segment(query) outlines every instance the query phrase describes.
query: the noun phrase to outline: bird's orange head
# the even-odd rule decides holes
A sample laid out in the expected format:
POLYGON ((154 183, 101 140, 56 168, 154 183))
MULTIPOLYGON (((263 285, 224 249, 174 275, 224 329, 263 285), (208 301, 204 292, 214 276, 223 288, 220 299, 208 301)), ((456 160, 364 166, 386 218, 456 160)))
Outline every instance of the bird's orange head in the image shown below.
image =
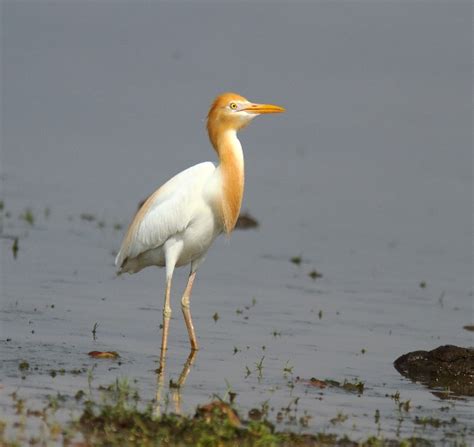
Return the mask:
POLYGON ((216 97, 211 106, 208 114, 207 125, 210 140, 215 149, 218 143, 219 136, 223 134, 228 130, 238 131, 248 125, 252 119, 261 114, 277 113, 281 113, 286 110, 282 107, 270 104, 259 104, 253 103, 238 94, 237 93, 224 93, 216 97))

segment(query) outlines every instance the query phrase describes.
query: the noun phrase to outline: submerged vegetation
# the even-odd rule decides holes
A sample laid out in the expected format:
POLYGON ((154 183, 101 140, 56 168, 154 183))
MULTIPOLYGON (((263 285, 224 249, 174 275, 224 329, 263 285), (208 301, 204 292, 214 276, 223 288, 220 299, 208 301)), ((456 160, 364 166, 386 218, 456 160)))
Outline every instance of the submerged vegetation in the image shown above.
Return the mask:
POLYGON ((359 394, 363 394, 364 390, 364 383, 360 381, 351 382, 345 379, 343 383, 331 379, 321 380, 313 377, 308 380, 303 379, 298 376, 296 378, 296 382, 302 382, 302 383, 312 387, 323 389, 327 387, 333 387, 342 389, 346 391, 353 392, 359 394))
MULTIPOLYGON (((95 400, 92 395, 81 390, 76 393, 75 402, 83 401, 80 413, 72 420, 62 423, 58 422, 57 414, 65 407, 67 399, 60 395, 49 398, 45 407, 41 410, 30 410, 26 402, 13 392, 12 398, 16 413, 20 421, 14 424, 14 434, 6 435, 7 422, 0 420, 0 445, 7 447, 26 445, 49 445, 52 441, 59 445, 78 446, 217 446, 221 447, 280 446, 312 446, 381 447, 385 446, 398 447, 431 446, 430 442, 424 439, 415 437, 401 440, 387 440, 381 437, 373 436, 363 440, 355 440, 329 433, 306 434, 287 431, 278 431, 273 423, 268 420, 268 409, 263 405, 261 410, 253 409, 249 411, 248 420, 240 417, 231 398, 229 402, 219 399, 198 407, 193 415, 183 415, 167 412, 162 414, 155 400, 145 405, 126 379, 122 379, 109 386, 100 388, 101 396, 95 400), (25 417, 41 419, 43 426, 39 433, 32 434, 27 431, 25 417)), ((330 421, 332 425, 345 422, 348 416, 341 413, 330 421)), ((301 427, 305 427, 305 416, 300 418, 301 427)))
POLYGON ((35 222, 35 218, 33 212, 30 208, 28 208, 24 210, 24 212, 19 217, 30 225, 33 226, 35 222))

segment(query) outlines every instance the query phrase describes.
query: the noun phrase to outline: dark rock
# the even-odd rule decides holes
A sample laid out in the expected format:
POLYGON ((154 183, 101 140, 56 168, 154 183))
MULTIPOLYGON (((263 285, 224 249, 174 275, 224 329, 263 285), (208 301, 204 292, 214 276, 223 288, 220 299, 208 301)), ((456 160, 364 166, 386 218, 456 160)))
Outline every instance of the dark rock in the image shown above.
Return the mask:
POLYGON ((252 408, 248 413, 248 416, 250 420, 258 421, 262 419, 263 415, 262 411, 256 408, 252 408))
POLYGON ((395 360, 394 365, 398 372, 404 376, 414 381, 418 381, 431 388, 443 389, 456 395, 474 396, 474 348, 466 348, 449 345, 445 345, 437 348, 431 351, 416 351, 405 354, 395 360))
POLYGON ((258 221, 252 216, 248 213, 243 212, 245 213, 240 214, 235 227, 237 229, 248 229, 257 228, 259 225, 258 221))

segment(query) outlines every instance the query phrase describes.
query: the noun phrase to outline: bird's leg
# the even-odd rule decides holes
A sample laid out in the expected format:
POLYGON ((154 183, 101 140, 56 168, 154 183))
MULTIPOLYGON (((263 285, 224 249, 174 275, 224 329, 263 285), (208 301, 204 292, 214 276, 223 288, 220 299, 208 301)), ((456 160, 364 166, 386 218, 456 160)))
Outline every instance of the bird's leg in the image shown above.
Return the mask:
POLYGON ((164 244, 166 271, 166 283, 165 300, 163 310, 163 326, 162 341, 160 359, 160 373, 164 372, 165 360, 168 338, 169 328, 169 324, 171 316, 170 298, 173 273, 175 267, 183 246, 182 241, 178 241, 171 239, 164 244))
POLYGON ((188 280, 185 290, 182 297, 181 304, 183 314, 187 328, 191 345, 191 349, 194 351, 199 349, 192 320, 190 309, 190 298, 194 281, 196 275, 196 271, 191 271, 188 280))
POLYGON ((171 316, 172 311, 170 305, 171 281, 171 277, 167 277, 166 284, 165 300, 164 304, 163 313, 163 328, 161 349, 160 360, 160 373, 164 373, 165 362, 165 358, 167 347, 169 328, 169 324, 171 316))

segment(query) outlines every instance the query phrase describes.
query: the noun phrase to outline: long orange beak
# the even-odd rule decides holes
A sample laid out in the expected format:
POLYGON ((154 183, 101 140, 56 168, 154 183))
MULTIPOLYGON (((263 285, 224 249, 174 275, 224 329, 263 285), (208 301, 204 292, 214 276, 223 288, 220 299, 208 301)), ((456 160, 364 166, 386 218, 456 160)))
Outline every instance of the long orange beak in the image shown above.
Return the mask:
POLYGON ((280 113, 285 112, 285 108, 276 105, 268 104, 250 104, 250 105, 243 109, 243 110, 249 112, 247 113, 261 114, 280 113))

